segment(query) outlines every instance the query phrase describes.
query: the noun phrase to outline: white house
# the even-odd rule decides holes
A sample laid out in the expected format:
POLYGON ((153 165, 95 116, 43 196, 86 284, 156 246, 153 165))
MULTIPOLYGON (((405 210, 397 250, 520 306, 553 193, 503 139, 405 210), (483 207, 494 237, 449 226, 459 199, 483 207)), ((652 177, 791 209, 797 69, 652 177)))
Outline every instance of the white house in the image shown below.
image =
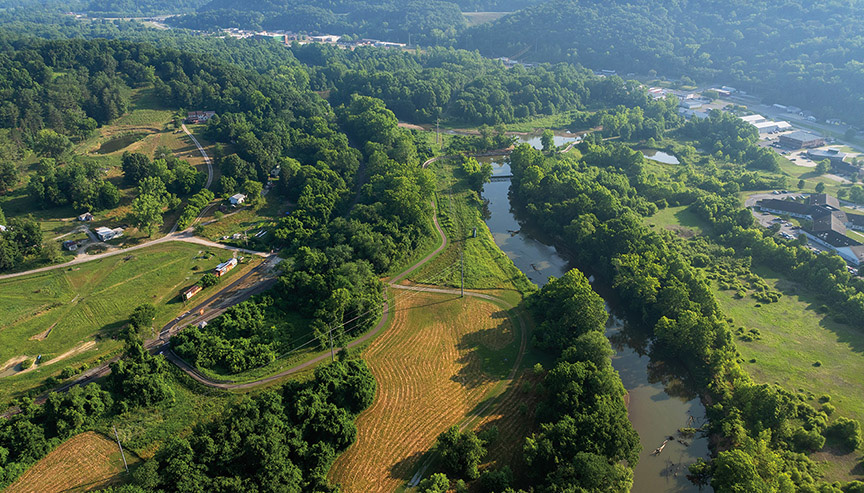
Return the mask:
POLYGON ((122 237, 124 229, 120 228, 116 228, 112 229, 105 227, 96 228, 95 233, 101 241, 106 241, 117 238, 122 237))
POLYGON ((246 199, 246 195, 238 193, 230 197, 229 200, 230 204, 236 206, 244 203, 246 199))

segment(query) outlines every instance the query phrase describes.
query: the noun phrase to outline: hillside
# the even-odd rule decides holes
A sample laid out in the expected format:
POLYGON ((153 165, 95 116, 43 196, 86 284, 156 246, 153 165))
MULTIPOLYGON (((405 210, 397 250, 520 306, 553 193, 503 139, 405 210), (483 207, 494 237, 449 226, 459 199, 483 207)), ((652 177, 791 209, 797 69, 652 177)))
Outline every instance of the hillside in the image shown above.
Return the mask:
POLYGON ((821 118, 838 118, 860 123, 864 100, 854 88, 860 87, 864 72, 856 60, 861 60, 864 31, 859 23, 848 21, 863 17, 864 5, 856 2, 807 2, 799 0, 776 0, 754 3, 737 0, 722 3, 709 0, 688 0, 672 3, 656 0, 593 2, 555 0, 506 16, 493 23, 477 26, 466 32, 461 41, 461 47, 478 50, 490 56, 517 56, 526 61, 569 61, 597 69, 613 69, 622 73, 655 74, 668 77, 688 77, 697 81, 719 82, 757 93, 770 101, 796 105, 814 111, 821 118))

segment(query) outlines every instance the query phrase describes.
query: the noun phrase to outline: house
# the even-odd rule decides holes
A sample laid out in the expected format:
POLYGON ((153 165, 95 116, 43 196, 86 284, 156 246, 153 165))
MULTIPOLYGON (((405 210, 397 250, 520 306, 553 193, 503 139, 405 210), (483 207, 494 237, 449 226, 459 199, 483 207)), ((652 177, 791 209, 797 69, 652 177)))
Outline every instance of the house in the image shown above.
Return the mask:
POLYGON ((184 302, 189 299, 204 289, 200 285, 196 284, 185 290, 181 292, 181 297, 184 302))
POLYGON ((187 114, 186 122, 192 124, 206 123, 208 121, 216 114, 215 111, 192 111, 187 114))
POLYGON ((235 267, 237 266, 238 262, 236 258, 232 258, 232 259, 226 262, 219 264, 214 270, 215 275, 219 277, 224 275, 235 267))
POLYGON ((123 228, 116 228, 112 229, 105 227, 100 227, 95 229, 95 233, 100 240, 101 241, 106 241, 118 238, 123 236, 123 228))
POLYGON ((808 219, 812 218, 810 205, 788 200, 768 199, 757 201, 757 206, 763 211, 779 215, 787 215, 793 217, 808 219))
POLYGON ((238 193, 234 195, 229 198, 229 201, 231 205, 236 206, 244 203, 246 199, 246 195, 238 193))
POLYGON ((5 232, 7 231, 7 227, 4 225, 0 225, 0 232, 5 232))
POLYGON ((95 218, 94 217, 89 211, 78 216, 78 221, 83 221, 87 222, 91 221, 95 218))
POLYGON ((79 242, 74 240, 67 240, 62 243, 62 245, 65 250, 72 251, 76 251, 79 247, 79 242))
POLYGON ((789 134, 779 136, 779 142, 781 146, 792 149, 811 148, 819 147, 825 144, 824 138, 804 131, 796 131, 789 134))
POLYGON ((794 106, 790 106, 787 106, 786 110, 788 113, 795 114, 799 114, 802 110, 801 108, 794 106))

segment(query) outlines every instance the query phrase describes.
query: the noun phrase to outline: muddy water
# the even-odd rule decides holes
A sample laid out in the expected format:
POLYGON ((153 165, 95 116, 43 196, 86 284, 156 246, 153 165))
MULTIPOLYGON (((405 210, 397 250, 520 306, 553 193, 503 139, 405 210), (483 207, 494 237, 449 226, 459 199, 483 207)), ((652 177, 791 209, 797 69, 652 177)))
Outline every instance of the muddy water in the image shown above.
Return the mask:
MULTIPOLYGON (((645 339, 644 332, 630 326, 620 318, 612 315, 608 324, 607 333, 616 352, 612 364, 618 371, 628 394, 630 419, 639 434, 643 450, 634 473, 634 493, 674 492, 696 492, 701 491, 686 479, 686 466, 700 457, 708 458, 707 438, 678 439, 677 429, 688 426, 697 427, 705 421, 705 409, 695 395, 687 392, 682 382, 678 380, 659 362, 652 362, 646 352, 649 343, 645 339), (669 436, 674 436, 659 455, 651 455, 669 436)), ((539 234, 533 236, 530 226, 519 223, 511 210, 508 194, 510 181, 495 181, 485 185, 483 195, 488 202, 488 218, 486 222, 498 245, 531 280, 540 286, 544 285, 550 276, 559 277, 572 267, 553 247, 538 240, 539 234)), ((483 158, 493 164, 493 176, 510 175, 509 165, 504 158, 483 158)), ((711 491, 710 487, 702 491, 711 491)))

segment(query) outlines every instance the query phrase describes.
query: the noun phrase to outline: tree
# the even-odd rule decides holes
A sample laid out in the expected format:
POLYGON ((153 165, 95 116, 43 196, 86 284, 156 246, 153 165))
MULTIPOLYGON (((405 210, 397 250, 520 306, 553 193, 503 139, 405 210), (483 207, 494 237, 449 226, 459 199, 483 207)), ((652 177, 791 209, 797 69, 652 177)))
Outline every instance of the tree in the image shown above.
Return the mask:
POLYGON ((450 482, 446 475, 441 473, 436 473, 421 481, 418 486, 418 491, 421 493, 446 493, 449 489, 450 482))
POLYGON ((804 179, 800 179, 798 182, 797 186, 799 190, 804 188, 805 186, 805 181, 804 179))
POLYGON ((218 284, 219 278, 213 273, 207 273, 200 279, 199 283, 203 288, 207 288, 218 284))
POLYGON ((831 168, 830 161, 826 159, 818 162, 814 172, 818 175, 823 175, 829 172, 831 168))
POLYGON ((12 162, 0 162, 0 193, 3 193, 17 184, 19 180, 19 174, 17 166, 12 162))
POLYGON ((259 182, 254 180, 246 180, 243 185, 244 192, 247 196, 247 200, 251 203, 255 204, 261 198, 261 194, 263 189, 263 185, 259 182))
POLYGON ((71 141, 66 137, 50 129, 43 129, 38 133, 33 146, 34 150, 40 156, 52 158, 58 158, 68 151, 72 145, 71 141))
POLYGON ((139 153, 131 153, 127 151, 122 156, 121 161, 121 165, 124 175, 124 180, 129 184, 138 184, 140 180, 146 176, 148 171, 147 171, 150 164, 150 160, 146 155, 139 153))
POLYGON ((825 185, 823 182, 819 182, 815 187, 815 192, 818 193, 823 193, 825 189, 825 185))
POLYGON ((543 131, 541 137, 541 141, 542 149, 544 153, 550 153, 554 150, 555 146, 554 141, 554 134, 551 129, 547 129, 543 131))
POLYGON ((141 230, 146 232, 149 237, 153 235, 163 223, 162 210, 163 206, 157 197, 148 194, 138 196, 132 203, 132 217, 135 223, 141 230))
POLYGON ((154 305, 150 303, 145 303, 135 308, 130 316, 129 323, 132 328, 136 330, 140 330, 150 328, 156 315, 156 309, 154 305))
POLYGON ((441 455, 445 467, 450 473, 470 479, 475 479, 479 477, 478 467, 482 458, 486 455, 485 443, 472 431, 461 432, 458 426, 454 425, 439 436, 437 443, 437 449, 441 455))

